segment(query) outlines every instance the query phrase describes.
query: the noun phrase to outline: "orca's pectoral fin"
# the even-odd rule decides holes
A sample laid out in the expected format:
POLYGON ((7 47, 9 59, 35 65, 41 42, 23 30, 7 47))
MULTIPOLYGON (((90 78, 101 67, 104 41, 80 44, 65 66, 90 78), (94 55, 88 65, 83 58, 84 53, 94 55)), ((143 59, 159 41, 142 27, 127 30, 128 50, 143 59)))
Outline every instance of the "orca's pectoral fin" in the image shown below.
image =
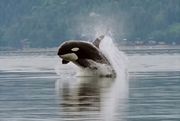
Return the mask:
POLYGON ((102 35, 100 36, 97 38, 95 38, 97 39, 93 41, 93 43, 98 49, 99 47, 99 45, 101 41, 102 39, 103 41, 104 35, 102 35))
POLYGON ((62 64, 68 64, 70 62, 63 59, 62 62, 62 64))

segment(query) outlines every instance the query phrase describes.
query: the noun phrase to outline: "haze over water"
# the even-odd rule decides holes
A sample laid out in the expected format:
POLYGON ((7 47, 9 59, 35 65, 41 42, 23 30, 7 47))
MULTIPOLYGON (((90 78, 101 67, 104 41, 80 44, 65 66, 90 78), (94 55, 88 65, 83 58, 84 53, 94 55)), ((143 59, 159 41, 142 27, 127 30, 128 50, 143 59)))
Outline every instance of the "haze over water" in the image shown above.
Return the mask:
POLYGON ((56 55, 56 51, 36 51, 6 52, 0 51, 0 120, 3 121, 67 121, 112 121, 141 121, 139 120, 148 121, 180 121, 180 64, 179 62, 180 58, 180 49, 155 49, 157 50, 149 49, 144 50, 132 49, 127 49, 125 52, 127 53, 129 61, 128 65, 129 75, 129 84, 123 83, 120 78, 113 79, 107 78, 91 78, 75 77, 75 70, 73 65, 60 65, 58 69, 60 75, 56 75, 55 68, 60 62, 59 58, 56 55))

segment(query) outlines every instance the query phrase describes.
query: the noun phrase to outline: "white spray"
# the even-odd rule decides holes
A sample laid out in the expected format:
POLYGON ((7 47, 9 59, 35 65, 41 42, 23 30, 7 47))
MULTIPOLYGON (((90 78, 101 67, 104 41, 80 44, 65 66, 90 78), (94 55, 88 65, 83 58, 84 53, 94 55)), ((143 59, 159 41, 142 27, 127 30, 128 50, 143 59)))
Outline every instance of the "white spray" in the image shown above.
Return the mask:
MULTIPOLYGON (((125 54, 117 48, 113 42, 112 38, 109 36, 105 36, 105 37, 101 43, 100 44, 100 49, 110 62, 116 73, 116 78, 110 92, 109 93, 107 100, 103 103, 102 110, 102 116, 104 120, 105 121, 114 121, 114 120, 116 113, 117 112, 121 114, 122 115, 126 115, 124 111, 126 110, 122 109, 118 109, 117 106, 119 104, 123 104, 121 105, 125 106, 128 96, 128 81, 127 76, 128 78, 127 71, 127 66, 128 60, 125 54), (116 111, 117 110, 119 111, 116 111)), ((119 121, 124 120, 119 117, 118 119, 119 121)))
POLYGON ((121 75, 122 77, 122 74, 126 73, 127 58, 123 52, 118 50, 118 49, 114 44, 112 38, 109 36, 105 36, 101 43, 100 44, 99 49, 100 47, 100 49, 110 62, 115 71, 117 75, 121 75))

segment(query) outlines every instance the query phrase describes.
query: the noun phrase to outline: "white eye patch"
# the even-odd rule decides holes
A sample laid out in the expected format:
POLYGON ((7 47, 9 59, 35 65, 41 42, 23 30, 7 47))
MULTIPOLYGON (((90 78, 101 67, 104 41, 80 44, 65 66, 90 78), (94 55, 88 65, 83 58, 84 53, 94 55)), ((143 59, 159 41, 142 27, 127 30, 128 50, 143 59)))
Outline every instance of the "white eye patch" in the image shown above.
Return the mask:
POLYGON ((75 48, 70 49, 75 52, 79 50, 79 48, 75 47, 75 48))

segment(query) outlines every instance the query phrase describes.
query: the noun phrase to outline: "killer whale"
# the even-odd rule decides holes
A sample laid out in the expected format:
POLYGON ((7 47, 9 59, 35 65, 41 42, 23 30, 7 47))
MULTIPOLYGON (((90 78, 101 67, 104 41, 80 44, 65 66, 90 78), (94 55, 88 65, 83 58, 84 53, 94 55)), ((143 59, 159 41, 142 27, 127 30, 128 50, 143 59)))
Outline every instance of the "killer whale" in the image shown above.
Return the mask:
POLYGON ((115 77, 116 74, 114 70, 109 61, 100 49, 99 46, 104 37, 104 35, 103 35, 99 37, 92 42, 82 41, 72 40, 66 41, 60 45, 57 55, 62 59, 62 64, 66 64, 70 62, 74 63, 76 65, 82 69, 87 69, 92 72, 97 76, 114 77, 115 77))

